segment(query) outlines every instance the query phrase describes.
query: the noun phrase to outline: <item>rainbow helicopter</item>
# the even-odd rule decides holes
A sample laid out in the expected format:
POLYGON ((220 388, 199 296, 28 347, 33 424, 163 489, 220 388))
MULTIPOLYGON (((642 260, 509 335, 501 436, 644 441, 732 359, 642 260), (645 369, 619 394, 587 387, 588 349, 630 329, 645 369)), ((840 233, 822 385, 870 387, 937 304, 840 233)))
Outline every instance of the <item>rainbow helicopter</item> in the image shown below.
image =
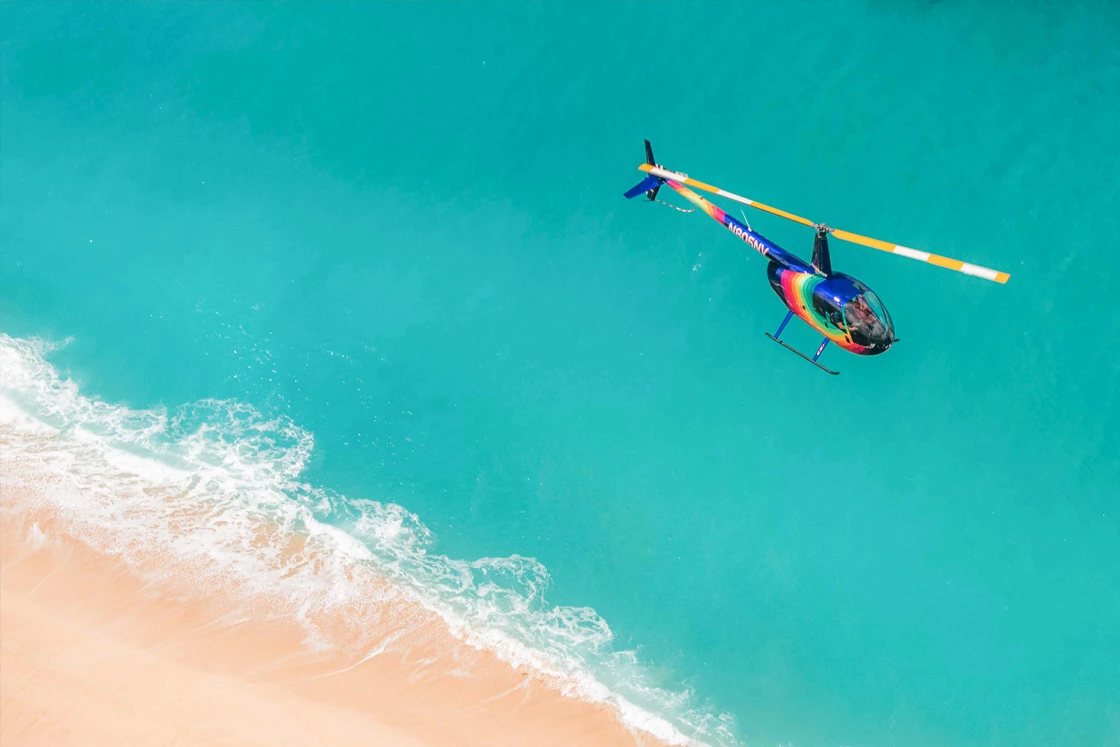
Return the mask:
POLYGON ((726 191, 691 178, 687 174, 671 171, 656 163, 650 142, 645 140, 646 161, 638 168, 649 175, 623 195, 629 200, 643 194, 651 201, 656 201, 660 187, 666 184, 769 260, 767 275, 772 288, 789 310, 774 335, 766 333, 769 338, 830 374, 838 374, 817 362, 828 344, 832 341, 845 350, 858 355, 879 355, 897 342, 891 317, 877 295, 866 285, 854 277, 832 270, 827 235, 832 234, 839 239, 925 262, 1003 284, 1009 279, 1009 274, 830 227, 726 191), (688 187, 717 195, 813 228, 816 233, 811 261, 807 262, 780 247, 753 230, 744 214, 742 223, 688 187), (825 336, 812 358, 779 338, 794 315, 825 336))

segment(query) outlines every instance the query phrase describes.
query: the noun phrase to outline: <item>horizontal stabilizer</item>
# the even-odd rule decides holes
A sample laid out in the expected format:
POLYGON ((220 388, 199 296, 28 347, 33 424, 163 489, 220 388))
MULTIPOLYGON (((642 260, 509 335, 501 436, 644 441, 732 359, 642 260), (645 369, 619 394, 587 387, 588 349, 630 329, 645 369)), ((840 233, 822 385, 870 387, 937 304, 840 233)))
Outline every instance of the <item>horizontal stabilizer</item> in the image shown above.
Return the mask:
POLYGON ((649 176, 623 194, 628 199, 632 199, 644 193, 652 200, 660 186, 662 180, 655 176, 649 176))

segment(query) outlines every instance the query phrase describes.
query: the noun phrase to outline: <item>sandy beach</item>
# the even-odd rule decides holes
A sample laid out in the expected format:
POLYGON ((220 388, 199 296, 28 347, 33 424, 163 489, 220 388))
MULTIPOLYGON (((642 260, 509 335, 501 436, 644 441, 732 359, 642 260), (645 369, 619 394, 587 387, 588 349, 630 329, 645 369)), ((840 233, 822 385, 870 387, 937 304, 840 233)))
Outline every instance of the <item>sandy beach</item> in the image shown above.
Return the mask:
POLYGON ((407 746, 434 745, 655 745, 655 739, 626 730, 610 708, 565 697, 542 681, 454 638, 437 618, 417 609, 399 611, 413 623, 385 649, 357 660, 336 651, 314 651, 297 625, 256 619, 252 613, 233 616, 221 590, 191 600, 177 597, 149 580, 142 582, 120 563, 65 535, 50 514, 25 512, 7 464, 5 468, 0 582, 0 741, 5 745, 306 745, 310 744, 407 746))

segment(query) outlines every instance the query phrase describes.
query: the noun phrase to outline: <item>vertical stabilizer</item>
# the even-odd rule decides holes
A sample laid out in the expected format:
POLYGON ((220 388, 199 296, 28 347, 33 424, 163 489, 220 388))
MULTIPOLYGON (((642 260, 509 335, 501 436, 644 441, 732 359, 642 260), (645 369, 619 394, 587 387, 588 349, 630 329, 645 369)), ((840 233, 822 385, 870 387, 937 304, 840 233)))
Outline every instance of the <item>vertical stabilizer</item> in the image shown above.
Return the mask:
MULTIPOLYGON (((637 185, 633 187, 624 194, 626 198, 631 199, 644 192, 646 197, 651 201, 655 200, 663 180, 659 177, 653 176, 649 176, 637 185)), ((646 163, 650 165, 656 166, 650 141, 648 139, 644 141, 646 157, 646 163)))

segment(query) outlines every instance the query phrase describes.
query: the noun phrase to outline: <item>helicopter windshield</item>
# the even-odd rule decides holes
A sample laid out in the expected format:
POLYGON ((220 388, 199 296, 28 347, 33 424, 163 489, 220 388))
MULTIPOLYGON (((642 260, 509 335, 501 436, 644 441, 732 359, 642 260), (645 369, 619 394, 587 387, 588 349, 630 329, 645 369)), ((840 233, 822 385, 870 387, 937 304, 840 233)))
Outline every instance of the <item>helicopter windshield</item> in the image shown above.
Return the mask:
POLYGON ((855 296, 844 305, 843 310, 844 320, 853 342, 868 348, 887 348, 893 341, 893 326, 888 313, 876 295, 868 289, 855 296))
POLYGON ((863 295, 868 305, 879 319, 885 324, 893 336, 893 323, 889 314, 885 307, 875 293, 868 288, 863 295))

